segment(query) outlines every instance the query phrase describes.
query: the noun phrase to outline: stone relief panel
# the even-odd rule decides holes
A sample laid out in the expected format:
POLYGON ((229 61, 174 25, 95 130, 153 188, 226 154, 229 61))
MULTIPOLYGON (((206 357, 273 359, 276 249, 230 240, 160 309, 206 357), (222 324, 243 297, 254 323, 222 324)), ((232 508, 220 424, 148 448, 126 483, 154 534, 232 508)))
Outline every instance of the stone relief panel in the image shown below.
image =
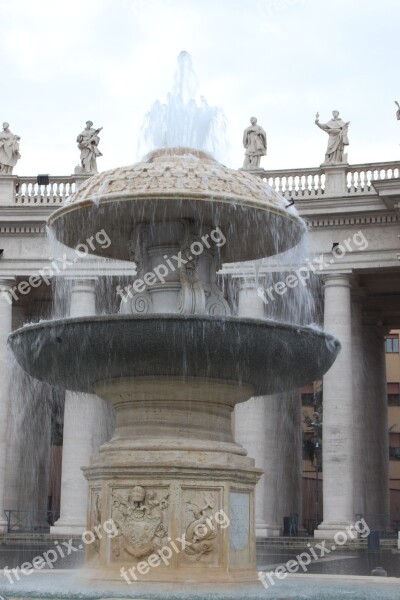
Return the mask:
POLYGON ((169 490, 165 488, 147 487, 137 485, 128 489, 113 489, 111 499, 111 516, 118 530, 118 534, 112 541, 112 555, 113 559, 132 561, 132 557, 138 560, 145 558, 167 543, 169 516, 169 490))
POLYGON ((181 521, 184 525, 185 537, 187 544, 180 558, 182 564, 192 564, 199 563, 202 565, 206 564, 210 566, 220 566, 221 562, 221 546, 222 540, 220 527, 214 517, 221 507, 221 490, 200 490, 197 488, 187 488, 182 490, 181 521))
POLYGON ((100 530, 102 523, 102 507, 101 488, 92 488, 90 494, 90 519, 88 525, 88 529, 94 532, 94 537, 93 542, 87 545, 86 551, 88 555, 93 560, 97 559, 99 554, 100 548, 100 540, 99 536, 95 533, 95 529, 97 526, 100 530))

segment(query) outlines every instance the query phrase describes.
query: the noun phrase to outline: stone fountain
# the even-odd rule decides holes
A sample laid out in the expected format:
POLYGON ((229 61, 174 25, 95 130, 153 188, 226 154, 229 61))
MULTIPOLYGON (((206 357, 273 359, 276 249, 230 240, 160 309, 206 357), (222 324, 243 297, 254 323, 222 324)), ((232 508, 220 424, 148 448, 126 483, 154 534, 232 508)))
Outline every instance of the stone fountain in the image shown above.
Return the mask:
POLYGON ((112 518, 119 533, 88 546, 86 560, 90 578, 121 581, 121 569, 136 573, 130 580, 174 582, 230 582, 255 580, 254 489, 261 472, 232 437, 231 418, 235 405, 254 397, 296 388, 317 379, 331 367, 340 345, 332 336, 312 328, 266 320, 238 319, 217 285, 216 274, 222 263, 254 260, 279 253, 296 245, 305 231, 304 223, 266 183, 249 173, 225 168, 205 152, 184 148, 169 148, 152 152, 141 163, 91 176, 75 193, 68 203, 53 213, 48 222, 60 242, 74 248, 104 228, 113 243, 97 252, 102 256, 136 262, 139 276, 122 301, 119 314, 62 319, 25 326, 12 334, 8 341, 20 365, 34 377, 64 389, 95 393, 113 404, 117 420, 113 436, 83 468, 89 484, 88 530, 112 518), (172 548, 169 560, 162 560, 162 548, 172 548), (185 535, 186 545, 177 542, 185 535))

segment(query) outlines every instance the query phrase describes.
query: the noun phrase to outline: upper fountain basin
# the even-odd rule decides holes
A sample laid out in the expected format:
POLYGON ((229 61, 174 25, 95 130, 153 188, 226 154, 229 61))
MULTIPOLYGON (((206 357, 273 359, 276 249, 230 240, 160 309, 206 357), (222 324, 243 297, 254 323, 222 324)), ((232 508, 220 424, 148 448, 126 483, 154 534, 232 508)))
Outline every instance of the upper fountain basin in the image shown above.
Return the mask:
POLYGON ((150 153, 140 164, 109 170, 88 178, 70 198, 65 205, 50 216, 48 224, 59 241, 68 246, 75 248, 103 229, 108 233, 111 243, 108 248, 95 247, 92 253, 101 256, 129 261, 129 244, 136 224, 173 221, 187 219, 201 223, 203 232, 219 227, 226 238, 226 243, 221 249, 221 257, 224 262, 235 262, 258 259, 280 253, 296 245, 305 231, 304 221, 294 211, 285 209, 286 201, 261 179, 247 172, 230 169, 220 164, 205 152, 184 148, 167 148, 150 153))
POLYGON ((31 375, 52 385, 66 389, 92 393, 97 382, 126 378, 145 377, 204 378, 234 382, 253 386, 255 395, 264 395, 300 387, 318 379, 331 367, 340 348, 338 340, 331 335, 312 328, 266 320, 245 319, 165 314, 147 315, 112 315, 71 318, 25 326, 9 335, 9 344, 19 364, 31 375))

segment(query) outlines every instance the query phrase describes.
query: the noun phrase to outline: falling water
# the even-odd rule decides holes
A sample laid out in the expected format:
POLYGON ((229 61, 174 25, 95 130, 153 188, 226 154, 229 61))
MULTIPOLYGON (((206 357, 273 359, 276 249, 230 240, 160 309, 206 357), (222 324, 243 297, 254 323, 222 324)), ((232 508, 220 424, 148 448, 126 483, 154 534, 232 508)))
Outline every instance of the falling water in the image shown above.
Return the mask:
POLYGON ((226 155, 225 140, 226 120, 222 109, 209 105, 206 99, 198 94, 198 80, 193 68, 190 55, 183 50, 179 56, 172 89, 168 94, 165 104, 157 99, 145 116, 139 142, 139 156, 152 150, 164 147, 186 147, 209 152, 219 160, 224 160, 226 155))
POLYGON ((5 509, 16 509, 40 511, 45 525, 46 521, 45 515, 48 508, 48 483, 52 466, 50 447, 54 442, 55 423, 62 417, 63 405, 63 393, 56 390, 47 384, 30 377, 27 373, 22 370, 13 357, 10 357, 10 366, 13 384, 10 388, 10 412, 8 426, 8 445, 5 502, 5 509), (15 478, 17 472, 19 477, 15 478))
POLYGON ((307 235, 300 242, 300 243, 286 252, 262 260, 256 274, 256 283, 260 299, 265 303, 265 317, 287 322, 302 325, 320 326, 322 317, 321 302, 321 281, 317 274, 318 266, 313 256, 309 253, 307 235), (292 277, 292 281, 297 282, 294 287, 287 287, 286 282, 288 277, 292 277), (280 294, 275 290, 281 290, 280 294))

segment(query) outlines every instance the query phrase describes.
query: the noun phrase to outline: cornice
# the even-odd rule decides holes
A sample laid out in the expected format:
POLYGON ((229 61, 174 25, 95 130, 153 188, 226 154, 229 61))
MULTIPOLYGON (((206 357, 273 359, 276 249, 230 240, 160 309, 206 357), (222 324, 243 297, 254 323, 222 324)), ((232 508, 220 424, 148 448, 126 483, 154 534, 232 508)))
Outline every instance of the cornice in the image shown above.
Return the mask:
POLYGON ((302 214, 311 229, 325 228, 330 227, 344 227, 365 226, 386 225, 395 224, 400 222, 399 216, 394 213, 377 213, 379 214, 361 215, 340 215, 330 216, 326 215, 316 216, 308 216, 306 217, 302 214))
POLYGON ((11 236, 19 235, 35 235, 46 236, 46 227, 45 223, 41 224, 35 224, 23 223, 19 224, 13 223, 8 224, 0 224, 0 235, 13 235, 11 236))

